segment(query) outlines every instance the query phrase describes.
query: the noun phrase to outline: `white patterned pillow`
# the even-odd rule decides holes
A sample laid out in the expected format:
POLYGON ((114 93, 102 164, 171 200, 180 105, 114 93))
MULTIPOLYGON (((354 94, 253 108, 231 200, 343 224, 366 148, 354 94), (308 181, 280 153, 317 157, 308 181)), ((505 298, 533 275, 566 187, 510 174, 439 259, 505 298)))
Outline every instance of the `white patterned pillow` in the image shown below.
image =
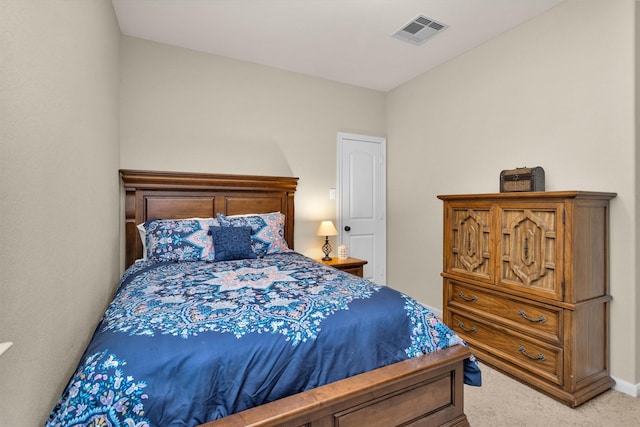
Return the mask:
POLYGON ((221 227, 234 227, 249 226, 253 229, 251 237, 253 250, 259 257, 269 254, 287 252, 291 251, 284 237, 284 231, 285 215, 279 212, 275 212, 264 214, 254 214, 227 216, 220 213, 216 214, 221 227))

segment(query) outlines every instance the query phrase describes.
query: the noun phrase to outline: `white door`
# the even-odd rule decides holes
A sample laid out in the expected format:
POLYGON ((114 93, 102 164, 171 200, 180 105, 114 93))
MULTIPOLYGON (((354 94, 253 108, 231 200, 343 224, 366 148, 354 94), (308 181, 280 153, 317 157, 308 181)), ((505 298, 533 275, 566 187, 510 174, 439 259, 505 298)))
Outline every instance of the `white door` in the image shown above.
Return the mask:
POLYGON ((385 170, 386 140, 382 138, 343 133, 338 133, 338 215, 339 243, 347 245, 349 256, 369 261, 364 268, 364 276, 379 284, 386 284, 386 179, 385 170))

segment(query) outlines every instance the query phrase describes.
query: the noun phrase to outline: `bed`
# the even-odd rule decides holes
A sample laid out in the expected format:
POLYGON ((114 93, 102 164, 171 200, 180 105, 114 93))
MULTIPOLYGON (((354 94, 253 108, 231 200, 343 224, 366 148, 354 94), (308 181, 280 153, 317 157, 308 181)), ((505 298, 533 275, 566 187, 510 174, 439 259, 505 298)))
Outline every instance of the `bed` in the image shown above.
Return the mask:
POLYGON ((125 192, 125 270, 115 295, 80 362, 49 419, 47 425, 206 426, 390 426, 419 425, 468 426, 463 407, 463 384, 480 385, 480 372, 466 345, 428 310, 404 294, 321 264, 294 251, 294 197, 298 178, 120 170, 125 192))

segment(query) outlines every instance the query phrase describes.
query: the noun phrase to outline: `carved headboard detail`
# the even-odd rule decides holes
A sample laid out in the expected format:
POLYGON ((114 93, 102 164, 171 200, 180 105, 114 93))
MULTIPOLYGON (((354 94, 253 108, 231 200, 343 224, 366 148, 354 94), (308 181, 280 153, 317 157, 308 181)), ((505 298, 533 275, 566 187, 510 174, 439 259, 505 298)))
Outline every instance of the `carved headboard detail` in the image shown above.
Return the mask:
POLYGON ((289 247, 293 249, 294 231, 294 194, 296 190, 298 178, 265 176, 167 172, 131 170, 122 169, 120 173, 125 191, 125 266, 129 266, 137 259, 142 258, 142 245, 136 225, 144 222, 149 219, 171 219, 197 217, 215 217, 218 212, 227 215, 254 213, 282 212, 286 216, 284 233, 289 247))

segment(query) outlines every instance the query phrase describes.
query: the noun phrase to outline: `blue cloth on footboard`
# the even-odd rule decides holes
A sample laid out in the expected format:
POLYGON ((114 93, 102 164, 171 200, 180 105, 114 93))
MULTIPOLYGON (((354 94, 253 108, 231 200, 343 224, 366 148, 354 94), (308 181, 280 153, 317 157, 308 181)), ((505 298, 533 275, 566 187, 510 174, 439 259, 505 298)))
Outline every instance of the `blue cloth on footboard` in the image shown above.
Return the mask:
MULTIPOLYGON (((108 308, 74 374, 47 422, 51 426, 95 425, 144 426, 192 426, 396 362, 454 345, 464 345, 461 339, 426 308, 402 293, 326 266, 293 252, 252 259, 223 262, 164 262, 138 261, 125 272, 113 302, 108 308)), ((465 383, 480 386, 480 372, 474 359, 465 362, 465 383)))

